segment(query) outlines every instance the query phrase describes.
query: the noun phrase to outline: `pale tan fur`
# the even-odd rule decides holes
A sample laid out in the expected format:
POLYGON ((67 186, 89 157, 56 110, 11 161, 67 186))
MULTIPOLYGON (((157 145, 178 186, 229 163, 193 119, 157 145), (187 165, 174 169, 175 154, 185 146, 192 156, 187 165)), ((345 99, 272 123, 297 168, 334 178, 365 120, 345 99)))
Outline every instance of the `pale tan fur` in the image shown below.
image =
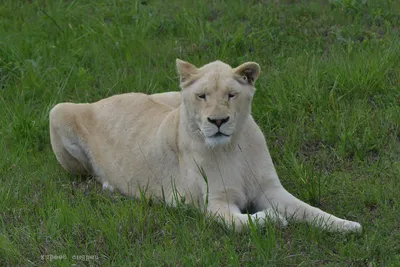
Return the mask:
POLYGON ((139 198, 143 194, 163 199, 169 204, 174 205, 177 196, 185 198, 186 202, 201 206, 225 221, 233 222, 237 231, 251 218, 264 222, 267 218, 286 226, 286 218, 309 222, 332 231, 361 231, 361 225, 355 222, 344 220, 324 212, 297 199, 282 187, 273 164, 262 132, 251 116, 251 102, 255 91, 254 84, 259 75, 260 69, 258 63, 248 62, 234 69, 222 62, 216 61, 199 68, 187 62, 177 60, 177 68, 180 75, 181 92, 173 92, 151 95, 132 93, 118 95, 90 104, 60 103, 50 111, 50 124, 51 144, 58 160, 65 169, 76 174, 92 174, 104 187, 115 188, 124 194, 139 198), (249 216, 241 212, 251 203, 256 207, 257 212, 249 216), (202 176, 203 169, 207 179, 202 176))

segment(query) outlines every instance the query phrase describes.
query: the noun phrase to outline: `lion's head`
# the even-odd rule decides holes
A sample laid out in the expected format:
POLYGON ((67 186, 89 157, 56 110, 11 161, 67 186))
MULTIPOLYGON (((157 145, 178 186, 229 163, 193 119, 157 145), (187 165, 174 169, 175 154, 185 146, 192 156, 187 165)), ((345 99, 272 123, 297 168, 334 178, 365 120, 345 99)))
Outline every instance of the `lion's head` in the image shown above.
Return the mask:
POLYGON ((241 130, 246 119, 250 115, 252 97, 255 91, 254 84, 258 77, 260 72, 260 68, 258 64, 254 62, 248 62, 243 64, 236 68, 232 68, 228 65, 220 61, 213 62, 198 68, 187 62, 177 59, 177 67, 180 78, 180 86, 182 90, 182 103, 181 107, 191 133, 203 139, 208 146, 213 147, 230 143, 241 130))

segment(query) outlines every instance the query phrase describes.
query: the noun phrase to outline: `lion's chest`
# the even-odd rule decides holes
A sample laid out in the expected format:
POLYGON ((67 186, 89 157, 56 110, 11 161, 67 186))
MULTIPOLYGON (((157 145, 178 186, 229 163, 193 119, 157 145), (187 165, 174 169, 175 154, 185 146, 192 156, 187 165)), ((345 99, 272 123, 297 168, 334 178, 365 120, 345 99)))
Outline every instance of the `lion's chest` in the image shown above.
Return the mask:
POLYGON ((217 197, 221 195, 225 196, 232 201, 245 204, 252 201, 257 193, 257 179, 255 179, 257 171, 251 168, 252 167, 248 162, 249 159, 240 151, 229 151, 229 154, 226 150, 220 149, 222 150, 214 150, 207 156, 196 154, 189 155, 193 160, 186 161, 187 169, 185 174, 191 191, 195 193, 201 192, 204 196, 205 191, 209 193, 211 197, 217 197))

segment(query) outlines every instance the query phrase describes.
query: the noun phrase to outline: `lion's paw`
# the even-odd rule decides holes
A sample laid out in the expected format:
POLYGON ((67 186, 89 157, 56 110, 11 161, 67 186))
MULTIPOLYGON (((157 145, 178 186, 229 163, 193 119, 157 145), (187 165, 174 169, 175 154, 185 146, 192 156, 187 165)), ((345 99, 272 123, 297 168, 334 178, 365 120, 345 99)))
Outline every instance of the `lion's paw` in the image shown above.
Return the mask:
POLYGON ((105 181, 102 186, 103 191, 106 190, 107 190, 112 193, 114 191, 114 187, 111 185, 106 181, 105 181))
POLYGON ((284 217, 278 213, 272 210, 264 210, 266 211, 261 211, 254 214, 252 214, 252 219, 259 220, 261 219, 266 220, 270 220, 278 225, 283 228, 286 227, 288 223, 284 217))
POLYGON ((344 220, 338 228, 339 231, 346 232, 362 232, 362 227, 360 223, 346 220, 344 220))

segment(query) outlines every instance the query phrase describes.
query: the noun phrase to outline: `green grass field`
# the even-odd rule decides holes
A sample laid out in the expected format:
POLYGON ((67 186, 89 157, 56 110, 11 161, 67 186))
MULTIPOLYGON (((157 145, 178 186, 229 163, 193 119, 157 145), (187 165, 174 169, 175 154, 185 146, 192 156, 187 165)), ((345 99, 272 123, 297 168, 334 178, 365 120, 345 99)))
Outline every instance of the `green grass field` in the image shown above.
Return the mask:
POLYGON ((69 266, 73 265, 112 266, 288 266, 400 266, 400 2, 396 0, 244 1, 158 1, 110 0, 88 1, 34 0, 26 1, 2 0, 0 7, 0 266, 69 266), (58 102, 92 102, 115 94, 135 91, 148 93, 178 90, 178 80, 174 63, 177 57, 200 66, 218 58, 234 66, 247 61, 257 61, 261 66, 262 72, 253 104, 253 115, 263 130, 279 175, 284 186, 297 197, 330 213, 363 224, 363 232, 359 234, 328 233, 305 224, 293 223, 283 230, 271 224, 238 234, 208 218, 190 206, 173 208, 102 191, 100 183, 69 175, 58 163, 50 147, 48 119, 49 110, 58 102))

